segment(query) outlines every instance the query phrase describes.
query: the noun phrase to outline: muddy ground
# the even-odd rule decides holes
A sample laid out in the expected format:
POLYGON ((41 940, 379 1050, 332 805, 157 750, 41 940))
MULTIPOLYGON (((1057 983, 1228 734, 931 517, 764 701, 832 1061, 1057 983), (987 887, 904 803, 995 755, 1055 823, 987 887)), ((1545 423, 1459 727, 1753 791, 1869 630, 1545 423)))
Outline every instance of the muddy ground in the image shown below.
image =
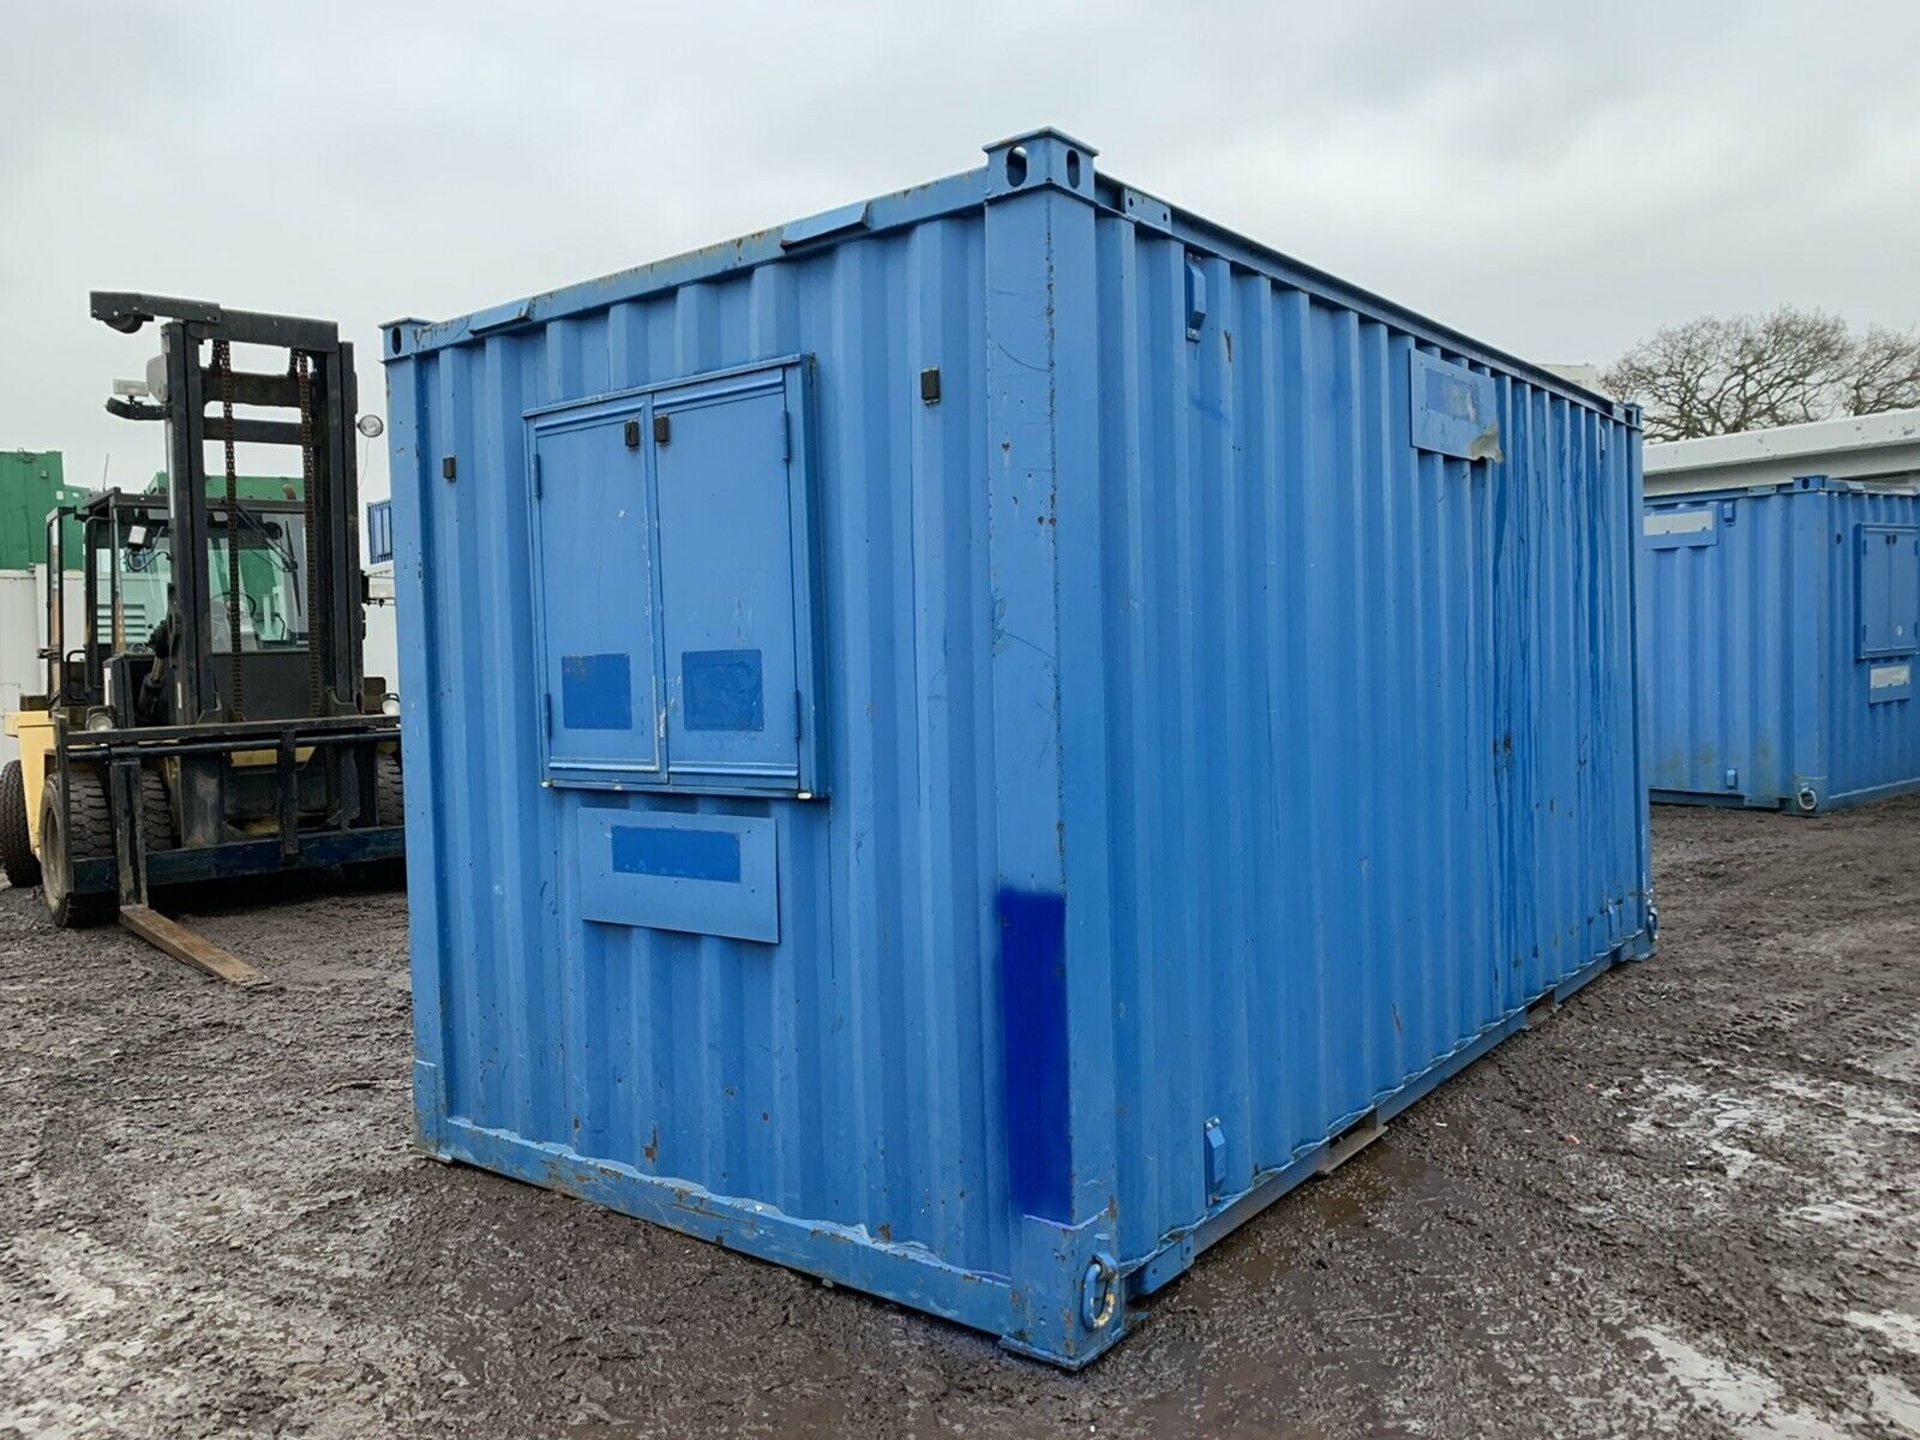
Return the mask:
POLYGON ((1411 1111, 1347 1168, 1284 1199, 1155 1300, 1140 1331, 1084 1376, 1067 1376, 1002 1354, 990 1339, 479 1171, 442 1167, 410 1150, 404 904, 395 894, 310 894, 274 909, 200 915, 197 924, 278 977, 278 990, 242 994, 181 969, 120 934, 54 932, 35 893, 0 892, 0 1436, 1054 1435, 1889 1436, 1920 1434, 1920 806, 1900 802, 1826 820, 1671 809, 1655 812, 1664 953, 1606 978, 1411 1111))

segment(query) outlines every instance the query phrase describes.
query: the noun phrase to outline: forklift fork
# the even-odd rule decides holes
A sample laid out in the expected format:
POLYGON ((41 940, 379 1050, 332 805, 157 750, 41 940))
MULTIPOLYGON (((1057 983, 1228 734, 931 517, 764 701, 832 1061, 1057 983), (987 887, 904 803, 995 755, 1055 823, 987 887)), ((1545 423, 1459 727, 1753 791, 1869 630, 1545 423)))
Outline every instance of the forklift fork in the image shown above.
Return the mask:
POLYGON ((266 983, 266 977, 228 950, 149 906, 145 843, 141 830, 141 786, 139 761, 132 758, 113 759, 108 768, 109 811, 114 834, 118 877, 117 918, 122 927, 173 958, 235 985, 254 986, 266 983))

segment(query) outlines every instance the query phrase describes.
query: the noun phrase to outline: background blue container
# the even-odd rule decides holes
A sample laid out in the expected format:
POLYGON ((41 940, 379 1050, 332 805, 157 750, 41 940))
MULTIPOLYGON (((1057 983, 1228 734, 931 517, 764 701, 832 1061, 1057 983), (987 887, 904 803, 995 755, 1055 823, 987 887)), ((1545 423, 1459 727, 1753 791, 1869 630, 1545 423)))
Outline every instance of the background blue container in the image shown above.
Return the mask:
POLYGON ((1641 500, 1637 416, 1096 173, 1091 148, 1047 130, 990 147, 985 168, 660 263, 444 323, 397 322, 386 330, 408 785, 419 1132, 424 1146, 963 1321, 1055 1363, 1083 1364, 1138 1319, 1127 1303, 1167 1283, 1212 1243, 1602 968, 1651 951, 1645 788, 1638 752, 1634 567, 1641 500))
POLYGON ((1747 805, 1815 813, 1920 788, 1920 706, 1913 697, 1920 620, 1920 496, 1809 476, 1786 484, 1665 496, 1646 505, 1643 575, 1647 639, 1650 782, 1657 801, 1747 805))
POLYGON ((391 501, 383 499, 366 504, 366 523, 367 539, 366 558, 368 564, 379 564, 391 562, 393 555, 391 501))

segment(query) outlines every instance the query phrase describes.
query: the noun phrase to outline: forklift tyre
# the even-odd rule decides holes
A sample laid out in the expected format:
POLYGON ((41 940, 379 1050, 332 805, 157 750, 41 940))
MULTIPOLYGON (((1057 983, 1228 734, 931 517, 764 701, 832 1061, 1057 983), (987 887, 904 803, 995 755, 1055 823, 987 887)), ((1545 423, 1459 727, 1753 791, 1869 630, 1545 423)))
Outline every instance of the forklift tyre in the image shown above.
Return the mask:
MULTIPOLYGON (((375 823, 384 826, 404 825, 404 777, 397 755, 378 753, 375 758, 375 823)), ((406 861, 402 858, 350 864, 343 868, 346 880, 354 887, 375 890, 405 889, 406 884, 406 861)))
POLYGON ((140 832, 143 849, 149 854, 176 848, 175 831, 171 803, 163 776, 157 768, 142 768, 140 775, 140 832))
POLYGON ((30 888, 41 883, 41 865, 32 848, 28 819, 21 761, 9 761, 0 772, 0 865, 10 885, 17 889, 30 888))
POLYGON ((381 753, 375 756, 376 786, 376 824, 383 826, 405 825, 405 818, 403 772, 397 755, 381 753))
POLYGON ((114 847, 108 798, 100 775, 85 771, 68 771, 74 790, 70 802, 72 834, 66 832, 66 809, 62 802, 62 778, 50 773, 43 789, 41 825, 44 894, 55 925, 70 929, 98 925, 111 920, 117 911, 117 896, 111 891, 87 894, 73 893, 72 859, 112 855, 114 847))

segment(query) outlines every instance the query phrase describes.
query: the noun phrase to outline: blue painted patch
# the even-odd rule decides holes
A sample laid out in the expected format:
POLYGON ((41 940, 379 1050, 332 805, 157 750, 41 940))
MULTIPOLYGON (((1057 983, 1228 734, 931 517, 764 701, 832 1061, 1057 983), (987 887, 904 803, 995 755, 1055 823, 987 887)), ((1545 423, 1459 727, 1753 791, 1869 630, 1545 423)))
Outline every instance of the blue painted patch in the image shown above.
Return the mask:
POLYGON ((611 831, 611 866, 618 873, 732 883, 738 884, 742 877, 740 837, 724 831, 656 827, 614 826, 611 831))
POLYGON ((764 730, 765 714, 761 649, 683 651, 681 662, 683 725, 689 731, 733 730, 758 732, 764 730))
POLYGON ((1068 1034, 1064 945, 1065 919, 1063 896, 1004 888, 997 899, 1000 924, 1006 1126, 1009 1154, 1009 1189, 1015 1212, 1065 1223, 1070 1221, 1068 1034))
POLYGON ((622 652, 562 656, 562 723, 569 730, 632 730, 633 719, 630 657, 622 652))

